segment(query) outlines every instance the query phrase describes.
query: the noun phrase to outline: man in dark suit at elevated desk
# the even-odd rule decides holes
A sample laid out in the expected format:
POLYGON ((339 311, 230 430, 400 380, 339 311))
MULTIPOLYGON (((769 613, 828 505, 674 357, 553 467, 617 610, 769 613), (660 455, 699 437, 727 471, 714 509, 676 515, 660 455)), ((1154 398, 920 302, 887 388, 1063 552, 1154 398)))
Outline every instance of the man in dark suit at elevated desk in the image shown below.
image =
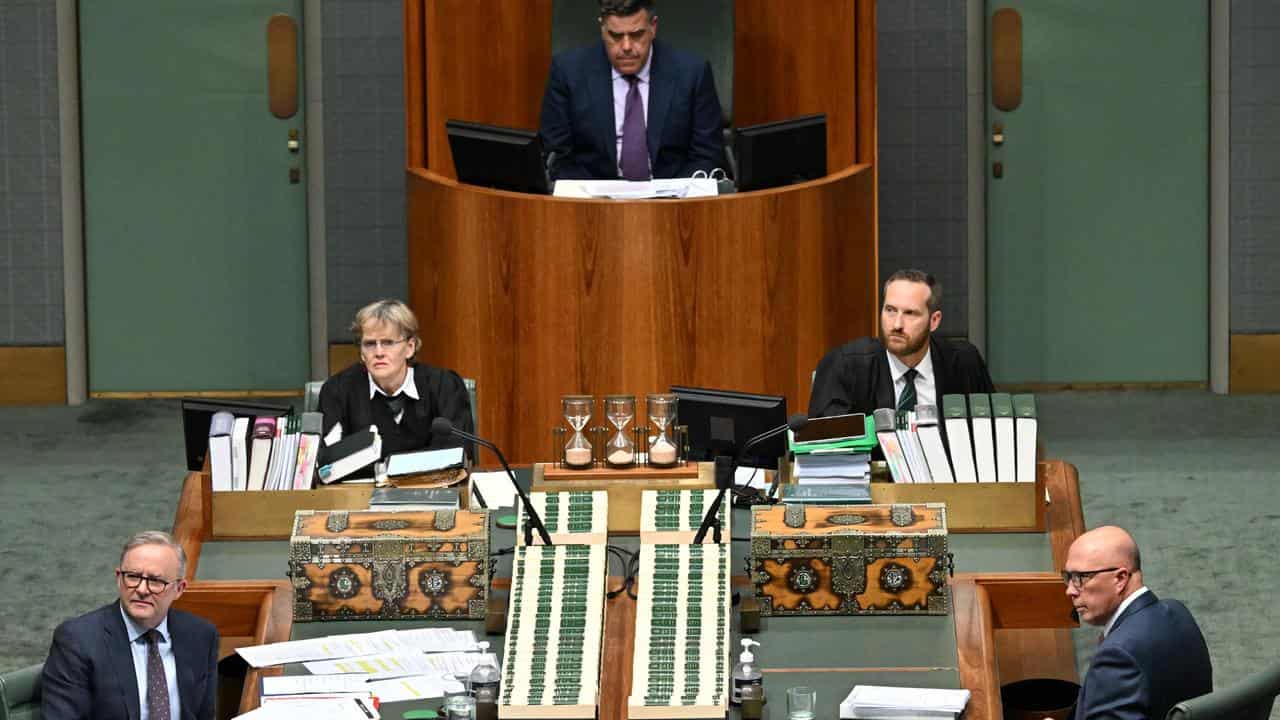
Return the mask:
POLYGON ((948 342, 932 337, 941 322, 941 286, 931 274, 912 269, 896 271, 884 284, 879 338, 859 338, 828 352, 819 363, 815 374, 809 408, 809 417, 821 417, 860 412, 869 414, 880 408, 912 410, 919 404, 939 405, 943 394, 992 393, 994 387, 983 358, 974 346, 966 342, 948 342))
POLYGON ((656 40, 658 21, 651 0, 601 0, 599 21, 603 43, 560 53, 553 59, 541 109, 540 136, 545 150, 556 155, 550 167, 552 179, 606 179, 647 180, 651 178, 689 177, 697 170, 709 171, 721 165, 724 158, 721 110, 709 62, 656 40))

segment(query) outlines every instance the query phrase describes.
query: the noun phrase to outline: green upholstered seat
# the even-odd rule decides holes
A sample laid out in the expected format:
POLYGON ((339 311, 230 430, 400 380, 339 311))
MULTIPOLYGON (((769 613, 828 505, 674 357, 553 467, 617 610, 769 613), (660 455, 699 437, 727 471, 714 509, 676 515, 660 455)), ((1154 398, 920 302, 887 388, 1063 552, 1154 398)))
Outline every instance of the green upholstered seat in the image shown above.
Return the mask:
POLYGON ((0 674, 0 720, 32 720, 40 718, 40 688, 43 663, 0 674))
POLYGON ((1167 715, 1167 720, 1267 720, 1277 697, 1280 693, 1280 661, 1269 667, 1230 686, 1175 705, 1167 715))

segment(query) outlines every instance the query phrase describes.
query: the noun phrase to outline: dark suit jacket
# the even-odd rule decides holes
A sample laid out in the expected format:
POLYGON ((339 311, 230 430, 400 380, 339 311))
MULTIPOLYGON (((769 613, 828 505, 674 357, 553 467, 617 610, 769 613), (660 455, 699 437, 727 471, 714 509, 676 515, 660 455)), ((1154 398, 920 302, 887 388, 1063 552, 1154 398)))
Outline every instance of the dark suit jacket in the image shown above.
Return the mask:
MULTIPOLYGON (((603 43, 563 52, 553 58, 541 109, 540 136, 545 151, 558 153, 552 171, 552 179, 613 179, 618 177, 612 70, 603 43)), ((646 130, 651 170, 655 178, 689 177, 696 170, 710 171, 723 163, 722 115, 710 65, 702 59, 669 46, 655 39, 651 49, 649 101, 646 130)))
MULTIPOLYGON (((818 365, 812 388, 809 409, 809 417, 822 417, 859 412, 869 414, 880 408, 892 408, 896 406, 892 375, 885 349, 878 339, 863 336, 827 353, 818 365)), ((930 354, 934 370, 936 396, 939 403, 944 394, 992 393, 994 387, 984 362, 976 347, 966 342, 954 342, 930 337, 930 354)))
MULTIPOLYGON (((42 717, 46 720, 94 719, 99 720, 138 720, 140 714, 138 685, 126 627, 122 617, 119 602, 115 602, 61 624, 55 631, 42 676, 42 717)), ((218 632, 213 625, 191 614, 170 609, 168 620, 177 671, 182 720, 213 720, 217 683, 218 632)))
POLYGON ((1075 716, 1076 720, 1102 718, 1163 720, 1175 703, 1212 692, 1212 667, 1205 641, 1194 619, 1183 604, 1175 600, 1162 601, 1149 591, 1125 609, 1097 649, 1081 688, 1075 716))

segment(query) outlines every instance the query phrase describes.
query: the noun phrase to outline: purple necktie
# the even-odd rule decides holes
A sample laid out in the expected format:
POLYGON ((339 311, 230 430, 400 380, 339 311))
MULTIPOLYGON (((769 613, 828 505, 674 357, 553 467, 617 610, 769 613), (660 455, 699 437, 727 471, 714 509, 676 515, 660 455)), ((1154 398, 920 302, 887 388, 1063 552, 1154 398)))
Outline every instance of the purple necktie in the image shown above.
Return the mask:
POLYGON ((644 181, 650 178, 649 163, 643 102, 638 86, 639 78, 634 75, 624 76, 630 86, 626 99, 622 132, 622 142, 620 163, 623 179, 631 181, 644 181))
POLYGON ((157 629, 152 629, 143 634, 148 647, 147 656, 147 676, 146 703, 150 720, 170 720, 169 694, 165 672, 157 644, 162 637, 157 629))

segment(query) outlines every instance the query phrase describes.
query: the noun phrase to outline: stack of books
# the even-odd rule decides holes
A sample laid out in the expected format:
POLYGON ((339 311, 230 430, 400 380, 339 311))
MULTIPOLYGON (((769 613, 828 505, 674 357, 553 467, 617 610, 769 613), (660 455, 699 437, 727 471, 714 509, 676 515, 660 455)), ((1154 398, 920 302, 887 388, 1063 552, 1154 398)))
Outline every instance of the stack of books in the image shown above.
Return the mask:
POLYGON ((236 417, 230 412, 223 411, 213 414, 209 432, 209 458, 213 491, 245 491, 311 489, 316 473, 317 455, 320 448, 321 413, 288 414, 283 416, 236 417))
POLYGON ((870 453, 876 444, 873 420, 860 413, 824 418, 812 418, 799 433, 789 432, 789 446, 794 455, 793 474, 794 484, 783 489, 783 502, 827 503, 870 502, 870 453))
POLYGON ((848 696, 840 704, 840 718, 854 720, 888 719, 899 720, 955 720, 963 711, 970 697, 970 691, 962 689, 940 689, 859 685, 854 687, 848 696))
POLYGON ((993 394, 943 395, 941 413, 935 405, 921 404, 913 412, 899 412, 888 407, 874 412, 875 433, 896 483, 976 482, 1034 482, 1036 477, 1037 415, 1034 395, 993 394))

